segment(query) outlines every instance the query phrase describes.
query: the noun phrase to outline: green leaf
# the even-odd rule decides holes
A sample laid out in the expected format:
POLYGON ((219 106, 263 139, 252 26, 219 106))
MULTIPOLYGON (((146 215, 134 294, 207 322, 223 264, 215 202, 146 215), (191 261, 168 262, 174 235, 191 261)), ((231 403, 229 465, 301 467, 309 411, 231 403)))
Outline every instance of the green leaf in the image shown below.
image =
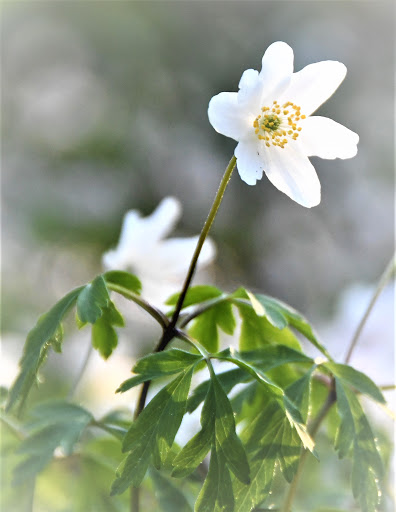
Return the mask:
POLYGON ((148 355, 140 359, 133 368, 134 373, 147 375, 151 378, 175 374, 192 365, 193 365, 202 360, 202 356, 178 349, 171 349, 165 351, 148 355))
POLYGON ((102 276, 98 276, 90 283, 83 288, 77 299, 77 313, 80 320, 84 323, 88 322, 94 324, 102 315, 102 310, 108 306, 110 299, 104 278, 102 276))
POLYGON ((152 468, 150 468, 150 474, 154 487, 155 494, 157 499, 158 509, 164 512, 192 512, 192 509, 183 493, 181 491, 171 480, 152 468))
POLYGON ((103 278, 107 283, 112 284, 119 286, 139 295, 141 292, 142 286, 140 280, 136 276, 124 271, 117 270, 113 270, 107 272, 103 274, 103 278))
POLYGON ((245 429, 241 435, 247 450, 251 472, 251 483, 248 485, 244 485, 234 477, 233 484, 235 499, 235 509, 239 512, 250 512, 267 497, 270 491, 275 470, 275 466, 279 452, 279 436, 280 428, 285 418, 280 408, 277 403, 272 401, 245 429))
POLYGON ((104 359, 108 359, 108 358, 116 347, 118 343, 118 337, 116 332, 112 325, 104 318, 105 315, 101 316, 92 327, 92 344, 95 349, 97 349, 104 359))
POLYGON ((215 434, 216 450, 222 452, 228 466, 238 479, 246 483, 250 482, 249 471, 249 466, 244 448, 240 440, 235 431, 235 423, 233 411, 229 400, 227 396, 215 375, 212 375, 212 387, 214 395, 215 407, 215 434))
POLYGON ((132 424, 124 439, 123 446, 123 451, 129 453, 124 465, 122 473, 112 484, 111 495, 123 493, 130 485, 139 486, 146 472, 152 457, 158 466, 164 461, 171 447, 184 415, 193 369, 192 365, 188 370, 184 371, 157 394, 132 424))
POLYGON ((140 359, 133 368, 133 372, 140 374, 125 381, 119 387, 116 392, 124 392, 146 381, 178 373, 192 365, 202 361, 202 356, 178 349, 171 349, 162 352, 150 354, 140 359))
POLYGON ((354 497, 358 502, 363 512, 375 512, 379 503, 381 494, 380 483, 384 473, 381 458, 377 448, 376 443, 369 424, 361 406, 354 392, 340 379, 336 377, 337 406, 341 420, 339 431, 337 435, 336 448, 339 452, 340 457, 345 456, 352 445, 353 462, 352 471, 352 488, 354 497))
MULTIPOLYGON (((203 285, 199 285, 190 288, 187 292, 185 299, 183 303, 183 308, 196 304, 221 296, 222 294, 221 290, 213 286, 203 285)), ((176 305, 180 295, 180 293, 176 293, 166 300, 166 305, 176 305)))
POLYGON ((211 455, 209 470, 201 491, 198 496, 195 506, 195 512, 222 512, 234 510, 234 498, 230 475, 226 462, 223 451, 217 452, 216 445, 213 445, 211 455))
POLYGON ((236 324, 232 309, 232 305, 227 302, 222 302, 212 307, 197 317, 189 331, 190 335, 197 340, 210 352, 214 352, 218 351, 219 345, 219 337, 218 328, 220 328, 227 334, 233 334, 236 324))
POLYGON ((353 387, 361 393, 370 397, 380 403, 386 403, 386 402, 380 390, 370 378, 366 375, 345 364, 341 364, 330 362, 328 362, 322 365, 329 370, 332 374, 340 379, 345 383, 353 387))
POLYGON ((116 347, 118 343, 118 336, 116 331, 113 326, 124 326, 124 321, 122 316, 111 301, 109 299, 109 306, 102 308, 102 315, 92 326, 92 346, 97 349, 104 359, 108 358, 116 347))
POLYGON ((287 319, 289 327, 292 327, 302 334, 326 357, 331 360, 332 359, 330 355, 326 349, 319 341, 314 333, 312 328, 306 318, 290 306, 280 301, 266 296, 266 300, 272 301, 274 307, 278 308, 281 313, 287 319))
POLYGON ((17 466, 14 473, 14 482, 18 484, 35 475, 42 470, 52 460, 54 449, 61 447, 66 455, 70 455, 72 453, 74 446, 87 426, 93 419, 92 415, 87 411, 81 407, 61 401, 51 402, 38 405, 33 412, 36 417, 35 421, 30 424, 30 435, 21 442, 18 452, 29 456, 17 466))
POLYGON ((240 358, 247 362, 252 363, 262 371, 267 371, 273 368, 289 363, 308 363, 313 364, 313 360, 301 352, 284 345, 278 344, 276 345, 268 345, 256 350, 243 352, 239 354, 240 358))
POLYGON ((233 351, 233 357, 225 355, 217 354, 217 357, 232 362, 244 370, 265 387, 266 391, 275 399, 285 412, 288 419, 295 429, 304 445, 304 447, 314 453, 314 443, 308 433, 304 424, 300 413, 293 402, 290 400, 281 387, 274 382, 258 368, 247 362, 242 359, 242 354, 239 354, 235 351, 233 351))
POLYGON ((245 290, 248 297, 252 304, 252 306, 258 316, 265 316, 270 323, 276 328, 281 329, 287 327, 288 323, 287 319, 282 312, 282 311, 271 298, 264 295, 256 295, 256 296, 245 290))
POLYGON ((188 442, 179 453, 174 460, 174 469, 172 473, 172 477, 185 477, 191 474, 201 463, 207 454, 211 447, 213 432, 211 428, 212 424, 204 424, 201 430, 191 439, 188 442))
POLYGON ((286 388, 286 395, 291 399, 298 409, 301 415, 303 422, 306 424, 308 420, 310 406, 311 384, 312 374, 315 369, 315 366, 312 366, 308 372, 299 379, 286 388))
POLYGON ((15 406, 17 402, 23 402, 35 381, 36 375, 40 365, 44 360, 49 345, 53 345, 53 339, 57 337, 60 330, 60 325, 62 320, 65 315, 74 304, 83 288, 83 286, 72 291, 55 304, 45 315, 41 316, 35 327, 29 333, 26 340, 22 357, 20 361, 20 371, 10 390, 6 410, 9 411, 15 406))
POLYGON ((242 320, 241 330, 239 342, 239 349, 242 351, 248 351, 258 349, 270 344, 278 344, 286 345, 297 350, 301 349, 300 343, 294 334, 287 328, 279 329, 275 327, 268 321, 266 317, 258 316, 250 305, 238 303, 236 303, 240 315, 242 320))
MULTIPOLYGON (((262 314, 265 316, 258 316, 261 320, 266 320, 272 327, 276 328, 281 332, 285 331, 287 326, 292 327, 302 334, 324 355, 331 360, 331 356, 317 338, 308 322, 303 316, 290 306, 278 300, 268 296, 260 294, 255 294, 253 299, 261 305, 263 309, 262 314)), ((246 350, 253 349, 260 345, 260 337, 254 328, 251 315, 246 318, 247 314, 242 304, 236 302, 243 320, 249 324, 246 326, 248 333, 241 334, 241 339, 240 350, 246 350), (253 340, 249 341, 249 337, 253 336, 253 340)), ((252 303, 252 294, 243 289, 240 289, 230 296, 236 298, 248 298, 252 303)), ((252 304, 252 311, 259 309, 252 304)), ((274 342, 278 342, 273 332, 272 334, 275 338, 274 342)), ((264 321, 263 326, 266 326, 264 321)), ((289 344, 284 342, 282 344, 289 344)))
MULTIPOLYGON (((243 370, 238 368, 217 374, 217 377, 226 394, 228 394, 235 385, 246 382, 252 378, 243 370)), ((210 387, 211 379, 208 379, 197 386, 189 398, 187 404, 187 412, 191 413, 204 401, 210 387)))

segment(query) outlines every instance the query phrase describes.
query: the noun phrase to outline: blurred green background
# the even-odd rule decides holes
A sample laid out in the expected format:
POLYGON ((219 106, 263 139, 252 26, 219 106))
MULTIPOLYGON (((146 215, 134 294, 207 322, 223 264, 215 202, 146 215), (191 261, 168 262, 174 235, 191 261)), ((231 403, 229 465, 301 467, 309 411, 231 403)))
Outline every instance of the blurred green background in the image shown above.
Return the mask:
MULTIPOLYGON (((63 2, 2 2, 2 179, 3 353, 6 363, 1 384, 9 384, 26 335, 39 315, 70 289, 93 278, 101 269, 101 254, 117 242, 123 214, 132 207, 149 214, 164 196, 173 195, 182 201, 185 213, 175 234, 189 236, 199 233, 224 170, 237 143, 214 132, 206 117, 209 99, 220 91, 236 91, 242 72, 248 68, 260 69, 262 55, 269 44, 280 39, 294 48, 296 71, 312 62, 330 59, 345 62, 349 73, 337 92, 318 112, 340 122, 360 135, 359 151, 355 159, 328 161, 312 158, 322 184, 322 203, 312 210, 304 209, 276 190, 265 177, 254 187, 247 186, 235 172, 211 233, 219 252, 213 271, 214 282, 228 291, 242 285, 277 297, 299 309, 326 334, 337 317, 339 299, 355 282, 374 284, 394 250, 394 9, 391 1, 290 1, 63 2)), ((383 356, 373 363, 379 375, 393 376, 393 294, 388 292, 386 304, 376 313, 385 332, 381 338, 383 356)), ((348 325, 337 338, 339 355, 348 342, 366 301, 358 292, 349 304, 351 315, 344 320, 348 325)), ((66 363, 58 363, 66 376, 68 364, 79 365, 82 357, 78 347, 66 363)), ((129 358, 122 377, 108 385, 112 392, 129 370, 129 358)), ((375 327, 367 346, 379 343, 375 327)), ((147 338, 152 345, 156 331, 147 338)))

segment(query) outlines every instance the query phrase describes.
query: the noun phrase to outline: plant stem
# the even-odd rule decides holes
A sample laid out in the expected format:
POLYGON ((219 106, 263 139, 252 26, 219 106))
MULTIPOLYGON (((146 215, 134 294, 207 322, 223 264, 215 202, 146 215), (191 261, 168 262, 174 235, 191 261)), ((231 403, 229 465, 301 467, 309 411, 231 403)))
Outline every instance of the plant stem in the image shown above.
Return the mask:
POLYGON ((93 347, 91 342, 90 340, 88 349, 85 356, 84 360, 76 377, 71 387, 67 396, 67 399, 72 399, 79 385, 88 365, 92 354, 93 352, 93 347))
POLYGON ((202 248, 215 218, 225 192, 225 190, 231 178, 234 169, 236 165, 236 158, 234 155, 228 164, 217 191, 212 206, 202 230, 190 264, 188 272, 173 315, 171 322, 171 329, 175 326, 181 311, 185 297, 193 277, 199 256, 202 248))
MULTIPOLYGON (((297 487, 301 477, 305 461, 309 452, 307 449, 303 449, 301 454, 297 471, 290 485, 282 511, 283 512, 291 512, 293 503, 297 489, 297 487)), ((318 414, 310 426, 309 430, 310 436, 314 439, 322 422, 333 405, 336 401, 336 394, 333 381, 331 389, 329 392, 326 400, 318 414)))
MULTIPOLYGON (((175 310, 169 323, 164 329, 163 334, 154 350, 154 354, 164 350, 170 341, 174 338, 177 333, 175 327, 179 317, 185 298, 193 277, 201 250, 207 237, 223 198, 226 189, 236 165, 236 157, 233 155, 224 173, 207 218, 200 234, 187 274, 186 278, 177 302, 175 310)), ((149 387, 151 381, 146 381, 142 386, 134 416, 136 420, 144 408, 147 397, 149 387)), ((139 492, 139 488, 130 487, 130 508, 131 512, 139 512, 140 507, 139 492)))
POLYGON ((377 287, 367 308, 357 328, 353 337, 347 354, 345 358, 345 364, 349 363, 354 349, 370 314, 378 298, 383 290, 395 273, 396 269, 396 252, 392 257, 385 270, 379 279, 377 287))

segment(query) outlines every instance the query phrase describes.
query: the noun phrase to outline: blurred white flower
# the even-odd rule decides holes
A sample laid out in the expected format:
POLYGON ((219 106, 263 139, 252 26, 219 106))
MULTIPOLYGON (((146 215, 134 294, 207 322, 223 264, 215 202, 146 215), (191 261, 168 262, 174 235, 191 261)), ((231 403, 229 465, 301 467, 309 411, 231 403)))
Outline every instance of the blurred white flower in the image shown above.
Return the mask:
MULTIPOLYGON (((137 275, 142 283, 144 297, 154 304, 161 305, 172 294, 180 290, 189 267, 190 262, 198 240, 198 236, 187 238, 166 238, 174 228, 182 213, 181 203, 175 198, 169 197, 163 199, 151 215, 143 218, 139 212, 135 210, 128 211, 124 218, 119 241, 116 248, 105 253, 102 260, 106 270, 127 270, 137 275)), ((200 254, 197 269, 202 269, 208 265, 214 260, 216 252, 215 245, 211 239, 207 239, 200 254)))
POLYGON ((342 63, 335 61, 326 61, 310 64, 297 73, 293 73, 293 51, 285 42, 274 42, 263 55, 261 72, 251 69, 246 70, 241 77, 238 93, 226 92, 221 93, 211 99, 208 111, 209 119, 216 131, 239 142, 235 150, 240 177, 249 185, 254 185, 264 171, 273 185, 303 206, 312 207, 320 203, 320 184, 315 170, 308 158, 310 156, 318 156, 325 159, 350 158, 356 155, 359 136, 345 127, 328 118, 318 116, 310 117, 312 113, 334 93, 346 75, 346 68, 342 63))

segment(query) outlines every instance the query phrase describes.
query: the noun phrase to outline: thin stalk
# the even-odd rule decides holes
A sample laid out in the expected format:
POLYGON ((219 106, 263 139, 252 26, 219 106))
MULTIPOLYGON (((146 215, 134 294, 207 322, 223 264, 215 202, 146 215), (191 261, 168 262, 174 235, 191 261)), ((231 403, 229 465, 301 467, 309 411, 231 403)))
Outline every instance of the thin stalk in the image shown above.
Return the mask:
POLYGON ((161 311, 155 307, 150 304, 141 297, 135 293, 131 292, 123 287, 112 283, 108 283, 108 288, 122 295, 128 299, 131 300, 137 304, 148 313, 160 324, 163 329, 167 328, 169 324, 169 320, 165 314, 161 311))
MULTIPOLYGON (((181 311, 183 304, 186 295, 195 271, 197 263, 201 250, 210 230, 220 205, 226 188, 229 182, 236 165, 236 157, 233 155, 225 171, 216 194, 211 208, 206 221, 201 232, 191 261, 187 275, 174 312, 171 320, 164 330, 163 334, 158 344, 154 350, 154 354, 163 351, 171 340, 175 335, 175 327, 181 311)), ((145 405, 150 381, 148 381, 143 384, 135 413, 135 419, 139 416, 145 405)))
POLYGON ((345 358, 345 364, 349 363, 354 349, 370 314, 378 298, 385 287, 391 279, 395 273, 396 269, 396 253, 395 253, 388 264, 380 278, 377 287, 367 308, 357 328, 353 337, 347 354, 345 358))
MULTIPOLYGON (((175 310, 169 323, 165 328, 162 336, 158 344, 155 348, 154 353, 160 352, 164 350, 170 341, 174 338, 177 333, 175 327, 180 315, 181 310, 188 290, 194 275, 199 256, 205 241, 218 211, 226 189, 236 165, 236 157, 233 155, 224 173, 207 218, 201 232, 186 276, 185 281, 178 299, 175 310)), ((149 387, 151 381, 146 381, 142 386, 134 416, 136 420, 144 408, 147 397, 149 387)), ((139 512, 140 506, 140 495, 139 488, 131 487, 130 494, 130 508, 131 512, 139 512)))
POLYGON ((228 164, 217 191, 212 206, 202 230, 196 247, 193 255, 187 275, 174 312, 172 318, 170 325, 170 329, 174 329, 179 316, 189 287, 194 274, 199 256, 204 243, 207 237, 223 198, 227 186, 231 178, 234 169, 236 165, 236 158, 234 155, 228 164))
POLYGON ((91 342, 90 340, 89 345, 89 346, 82 364, 77 375, 76 376, 67 396, 68 400, 72 399, 75 394, 78 387, 87 368, 91 357, 93 352, 93 347, 91 342))
MULTIPOLYGON (((297 489, 303 470, 304 464, 309 452, 309 450, 303 449, 301 454, 297 471, 290 485, 282 511, 283 512, 291 512, 293 503, 297 489)), ((330 390, 326 400, 318 414, 310 426, 309 431, 310 436, 314 439, 318 431, 321 424, 333 405, 336 401, 336 395, 333 382, 332 390, 330 390)))

